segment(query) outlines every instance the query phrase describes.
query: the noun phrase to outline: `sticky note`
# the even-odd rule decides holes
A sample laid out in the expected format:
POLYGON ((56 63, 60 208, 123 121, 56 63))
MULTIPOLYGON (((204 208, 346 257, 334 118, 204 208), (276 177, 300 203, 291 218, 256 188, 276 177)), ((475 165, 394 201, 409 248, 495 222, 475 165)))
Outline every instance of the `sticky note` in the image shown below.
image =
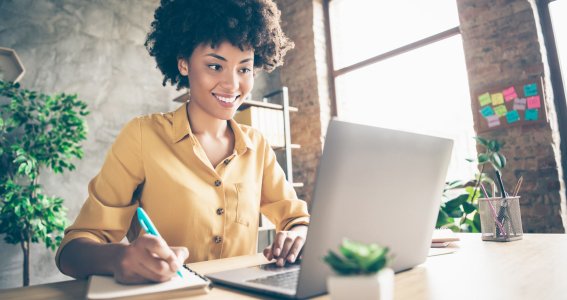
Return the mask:
POLYGON ((498 105, 504 103, 503 93, 496 93, 495 94, 491 94, 491 98, 493 106, 494 105, 498 105))
POLYGON ((538 120, 538 109, 527 109, 525 112, 525 120, 530 121, 534 121, 538 120))
POLYGON ((507 111, 507 109, 505 105, 499 105, 495 107, 494 106, 494 111, 496 115, 500 117, 506 115, 507 111))
POLYGON ((486 117, 487 122, 489 127, 491 128, 500 125, 500 121, 498 116, 497 115, 494 115, 486 117))
POLYGON ((483 117, 485 117, 489 116, 494 115, 494 111, 491 106, 486 106, 481 109, 480 108, 480 113, 481 113, 483 117))
POLYGON ((519 99, 515 99, 514 102, 513 109, 516 110, 525 110, 526 106, 526 98, 517 98, 519 99))
POLYGON ((519 116, 518 111, 514 110, 510 110, 512 111, 507 112, 506 117, 508 123, 513 123, 518 121, 520 117, 519 116))
POLYGON ((528 84, 524 86, 524 96, 526 97, 530 96, 534 96, 538 94, 538 91, 536 83, 531 83, 533 84, 528 84))
POLYGON ((517 94, 515 90, 514 86, 512 86, 504 90, 503 91, 504 98, 506 102, 512 101, 513 100, 517 98, 518 98, 517 94))
POLYGON ((486 93, 479 96, 478 95, 478 99, 481 107, 486 105, 491 104, 492 101, 489 93, 486 93))
POLYGON ((527 106, 529 109, 540 108, 541 106, 540 96, 539 95, 537 96, 532 96, 527 98, 527 106))

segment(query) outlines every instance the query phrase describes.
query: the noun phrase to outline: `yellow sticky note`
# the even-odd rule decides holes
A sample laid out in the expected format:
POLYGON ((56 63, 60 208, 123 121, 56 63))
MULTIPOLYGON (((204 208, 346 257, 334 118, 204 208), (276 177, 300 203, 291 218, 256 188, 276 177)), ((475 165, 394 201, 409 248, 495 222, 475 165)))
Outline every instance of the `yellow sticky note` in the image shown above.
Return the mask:
POLYGON ((500 117, 506 115, 507 113, 507 109, 505 105, 497 105, 499 106, 495 106, 494 109, 495 114, 500 117))
POLYGON ((491 94, 492 104, 495 105, 499 105, 503 103, 504 103, 504 98, 502 93, 494 93, 496 94, 491 94))
POLYGON ((491 98, 489 93, 485 93, 479 96, 478 95, 478 99, 481 107, 482 106, 483 106, 491 104, 491 98))

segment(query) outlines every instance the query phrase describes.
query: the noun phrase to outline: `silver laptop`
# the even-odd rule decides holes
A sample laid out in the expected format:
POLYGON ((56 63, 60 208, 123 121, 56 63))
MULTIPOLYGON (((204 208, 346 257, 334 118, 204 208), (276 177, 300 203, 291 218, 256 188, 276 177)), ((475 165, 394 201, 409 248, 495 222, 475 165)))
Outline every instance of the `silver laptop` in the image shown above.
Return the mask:
POLYGON ((206 276, 216 283, 288 298, 305 298, 326 293, 326 277, 333 272, 322 260, 329 249, 335 250, 344 238, 367 243, 375 243, 389 247, 395 258, 392 268, 397 272, 409 269, 425 261, 430 246, 452 149, 453 141, 448 139, 332 120, 329 126, 324 149, 320 162, 311 211, 311 221, 301 263, 279 268, 273 263, 265 265, 210 274, 206 276))

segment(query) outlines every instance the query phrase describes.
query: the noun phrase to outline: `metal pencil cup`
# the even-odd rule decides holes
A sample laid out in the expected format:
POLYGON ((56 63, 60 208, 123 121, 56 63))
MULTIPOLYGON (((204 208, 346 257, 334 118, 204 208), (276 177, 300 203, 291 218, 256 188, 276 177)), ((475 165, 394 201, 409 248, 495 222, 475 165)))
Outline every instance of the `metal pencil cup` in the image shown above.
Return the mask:
POLYGON ((482 240, 487 241, 492 241, 507 242, 522 239, 523 233, 519 200, 519 196, 515 197, 497 198, 479 198, 479 211, 481 222, 482 240))

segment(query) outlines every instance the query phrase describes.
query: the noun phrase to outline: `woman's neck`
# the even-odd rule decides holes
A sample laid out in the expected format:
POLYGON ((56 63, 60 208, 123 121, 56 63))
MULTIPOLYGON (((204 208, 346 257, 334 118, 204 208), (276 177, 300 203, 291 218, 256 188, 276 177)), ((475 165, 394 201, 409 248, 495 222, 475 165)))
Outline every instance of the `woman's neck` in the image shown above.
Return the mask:
POLYGON ((221 138, 226 136, 229 129, 228 126, 228 121, 216 118, 208 114, 197 105, 195 103, 189 102, 187 106, 187 111, 188 117, 192 132, 198 136, 208 136, 214 138, 221 138))

